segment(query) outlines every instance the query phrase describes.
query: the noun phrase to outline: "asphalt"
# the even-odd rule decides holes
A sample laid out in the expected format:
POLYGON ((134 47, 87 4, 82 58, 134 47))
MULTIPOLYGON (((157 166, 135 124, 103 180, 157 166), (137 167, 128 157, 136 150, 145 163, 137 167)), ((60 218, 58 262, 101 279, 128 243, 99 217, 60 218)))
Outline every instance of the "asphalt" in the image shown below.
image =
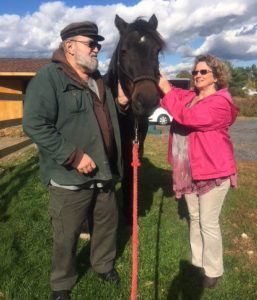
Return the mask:
POLYGON ((234 124, 231 127, 229 131, 233 142, 235 152, 235 156, 236 160, 244 160, 257 161, 257 118, 238 118, 234 124))

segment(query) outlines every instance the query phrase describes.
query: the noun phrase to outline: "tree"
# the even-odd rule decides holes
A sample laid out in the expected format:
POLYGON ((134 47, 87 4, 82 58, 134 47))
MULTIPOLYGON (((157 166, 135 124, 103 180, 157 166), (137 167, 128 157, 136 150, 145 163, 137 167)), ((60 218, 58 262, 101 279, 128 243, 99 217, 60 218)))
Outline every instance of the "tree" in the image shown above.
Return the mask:
POLYGON ((230 91, 233 96, 245 96, 245 91, 242 89, 247 86, 246 85, 248 80, 248 72, 247 68, 241 67, 232 67, 234 66, 230 63, 226 62, 228 64, 231 74, 231 79, 229 83, 229 87, 230 91))
POLYGON ((186 71, 183 71, 179 72, 176 76, 176 78, 189 78, 191 81, 192 77, 192 76, 190 72, 186 71))

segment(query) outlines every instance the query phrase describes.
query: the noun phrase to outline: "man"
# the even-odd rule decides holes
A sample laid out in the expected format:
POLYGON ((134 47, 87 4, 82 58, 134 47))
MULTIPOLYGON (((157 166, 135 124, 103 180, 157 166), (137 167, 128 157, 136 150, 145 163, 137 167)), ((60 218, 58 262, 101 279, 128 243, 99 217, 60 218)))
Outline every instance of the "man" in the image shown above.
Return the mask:
POLYGON ((71 299, 71 290, 78 277, 76 270, 76 244, 81 230, 81 226, 86 217, 90 205, 93 211, 93 226, 91 239, 90 260, 93 268, 103 280, 118 284, 119 276, 114 267, 114 262, 116 254, 116 235, 118 219, 118 215, 114 189, 115 182, 121 178, 121 143, 115 104, 110 92, 104 85, 100 75, 97 70, 98 64, 97 56, 101 46, 99 42, 105 39, 98 34, 98 27, 93 22, 81 22, 68 25, 61 32, 62 43, 59 48, 54 52, 51 63, 43 67, 31 81, 26 92, 24 108, 23 128, 26 133, 37 145, 39 150, 40 168, 43 181, 48 187, 50 196, 49 209, 53 230, 53 250, 51 280, 50 281, 54 299, 62 300, 71 299))

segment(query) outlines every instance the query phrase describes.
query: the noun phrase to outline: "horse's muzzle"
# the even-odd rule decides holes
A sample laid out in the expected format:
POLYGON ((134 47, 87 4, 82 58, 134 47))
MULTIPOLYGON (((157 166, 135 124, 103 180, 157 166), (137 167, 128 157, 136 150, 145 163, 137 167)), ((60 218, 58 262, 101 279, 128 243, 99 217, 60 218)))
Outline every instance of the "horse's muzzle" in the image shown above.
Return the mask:
POLYGON ((159 106, 160 99, 160 95, 154 82, 150 81, 141 81, 143 82, 138 82, 135 86, 132 96, 132 108, 135 115, 140 117, 141 116, 146 116, 146 117, 150 116, 155 109, 159 106))

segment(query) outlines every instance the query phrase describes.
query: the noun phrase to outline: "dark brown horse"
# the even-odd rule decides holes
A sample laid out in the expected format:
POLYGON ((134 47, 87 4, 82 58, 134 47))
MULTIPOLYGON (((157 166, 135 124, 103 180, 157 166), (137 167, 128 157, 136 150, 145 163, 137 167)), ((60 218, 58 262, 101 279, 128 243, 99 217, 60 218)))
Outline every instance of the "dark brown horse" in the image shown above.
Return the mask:
POLYGON ((157 85, 159 74, 159 63, 158 56, 164 45, 164 43, 158 32, 156 31, 158 23, 156 16, 154 15, 147 21, 140 18, 136 19, 133 23, 127 23, 116 14, 115 24, 119 31, 120 35, 120 39, 111 60, 107 74, 105 76, 106 83, 111 89, 114 97, 117 98, 117 88, 119 80, 124 92, 130 102, 129 108, 125 111, 120 111, 119 116, 123 152, 124 168, 124 175, 122 183, 123 203, 123 211, 126 223, 131 223, 132 197, 132 169, 131 165, 132 157, 132 143, 135 137, 135 125, 137 123, 140 154, 143 155, 143 145, 148 128, 148 117, 159 104, 160 97, 157 85))

